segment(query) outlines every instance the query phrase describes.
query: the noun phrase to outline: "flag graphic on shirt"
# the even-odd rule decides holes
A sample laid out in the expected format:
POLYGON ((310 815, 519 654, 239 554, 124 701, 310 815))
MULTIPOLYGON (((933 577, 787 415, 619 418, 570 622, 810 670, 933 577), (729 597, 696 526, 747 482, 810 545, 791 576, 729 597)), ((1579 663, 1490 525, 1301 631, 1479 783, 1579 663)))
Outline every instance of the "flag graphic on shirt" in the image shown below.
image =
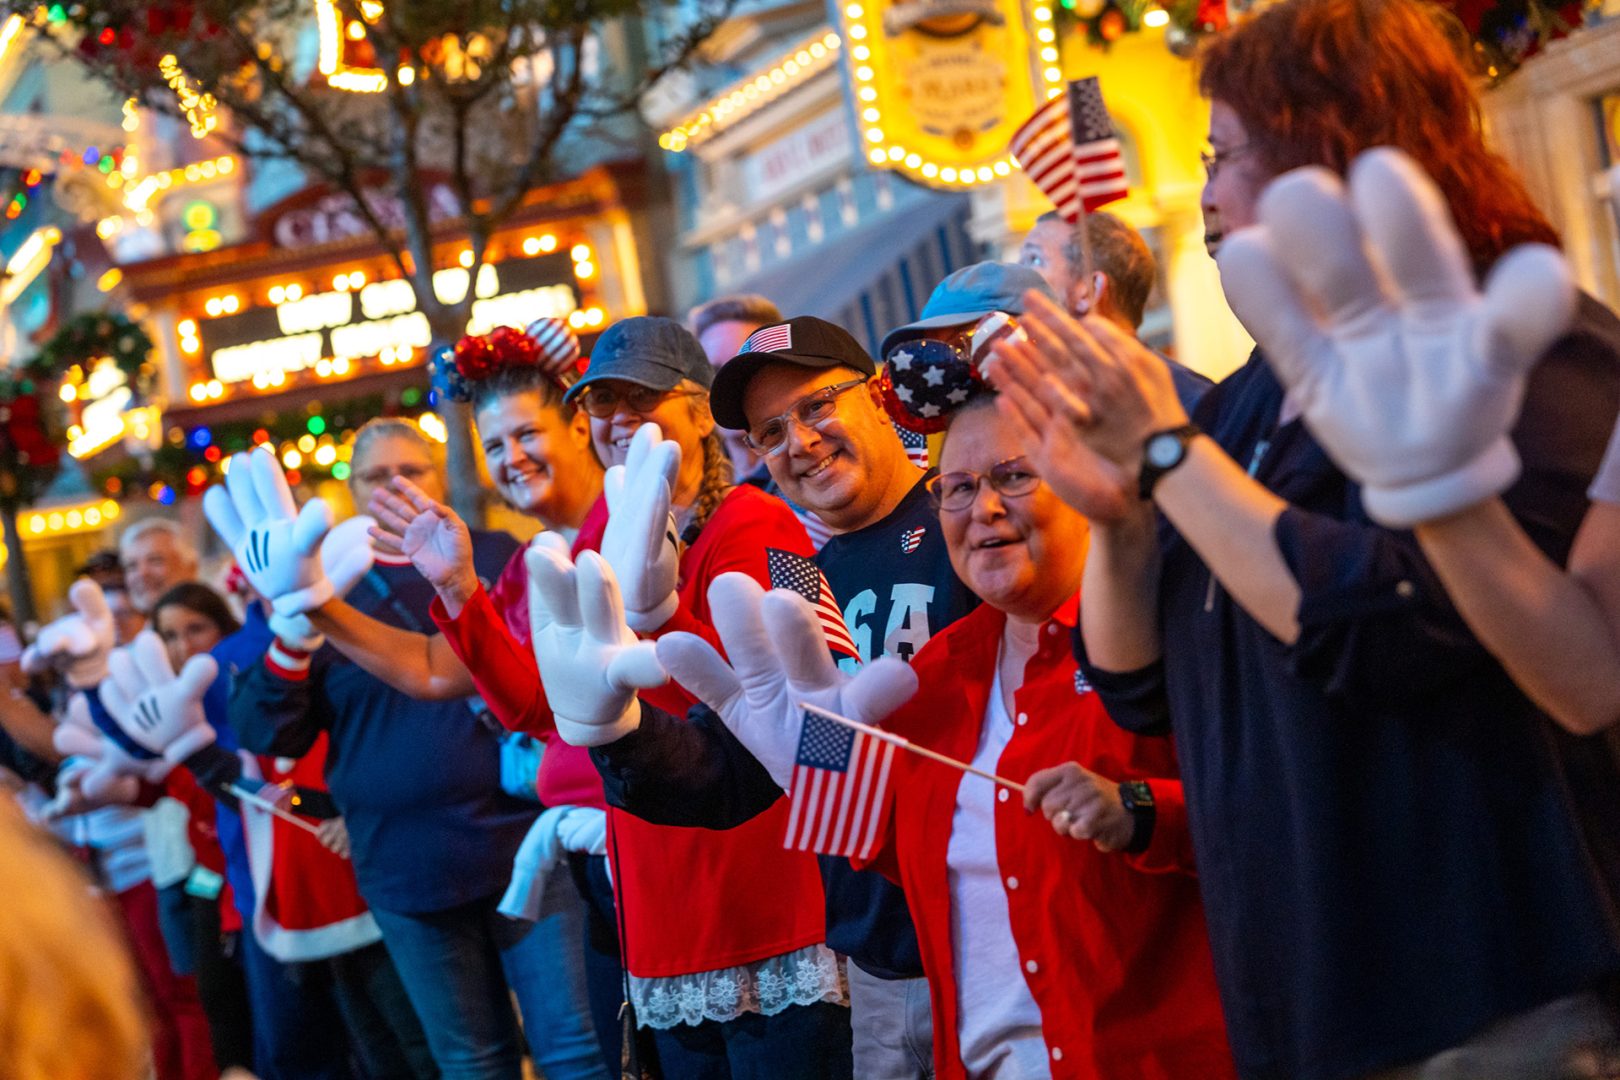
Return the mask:
POLYGON ((927 435, 921 432, 912 431, 897 424, 893 426, 905 448, 908 460, 920 468, 926 469, 928 465, 928 452, 927 435))
POLYGON ((926 534, 926 530, 922 527, 915 527, 902 533, 900 540, 902 553, 909 554, 915 552, 921 544, 926 534))
POLYGON ((791 325, 786 323, 763 327, 750 334, 739 350, 739 355, 757 352, 778 352, 791 350, 791 325))
POLYGON ((1082 206, 1087 213, 1129 193, 1121 149, 1102 98, 1099 80, 1094 76, 1068 83, 1068 92, 1050 99, 1016 131, 1011 142, 1012 154, 1025 173, 1048 196, 1066 221, 1078 222, 1082 206))
POLYGON ((814 608, 830 649, 835 654, 860 659, 830 586, 821 570, 813 561, 795 553, 780 549, 767 548, 767 564, 771 587, 788 589, 806 598, 814 608))
POLYGON ((804 715, 791 786, 790 815, 783 846, 787 848, 848 857, 868 857, 877 841, 895 747, 889 743, 807 711, 804 715))

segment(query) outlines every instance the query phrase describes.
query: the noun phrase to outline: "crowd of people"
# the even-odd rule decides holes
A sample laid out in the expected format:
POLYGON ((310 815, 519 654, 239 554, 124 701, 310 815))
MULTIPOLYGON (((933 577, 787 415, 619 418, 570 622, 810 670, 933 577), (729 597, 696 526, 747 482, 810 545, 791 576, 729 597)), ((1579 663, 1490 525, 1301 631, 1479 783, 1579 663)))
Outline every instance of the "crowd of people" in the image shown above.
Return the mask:
POLYGON ((355 439, 347 520, 317 497, 298 503, 273 454, 239 453, 203 508, 234 566, 219 591, 202 582, 197 548, 176 521, 150 516, 81 570, 68 614, 40 630, 0 711, 0 760, 18 808, 0 807, 0 855, 14 900, 0 906, 0 1077, 201 1080, 235 1069, 269 1080, 664 1078, 668 1080, 1567 1080, 1620 1076, 1620 771, 1604 733, 1620 716, 1620 318, 1573 286, 1552 228, 1483 137, 1473 80, 1434 13, 1413 0, 1281 0, 1213 39, 1198 60, 1211 111, 1203 211, 1226 297, 1260 347, 1216 386, 1137 339, 1157 271, 1144 240, 1112 214, 1040 218, 1012 262, 956 270, 873 357, 842 327, 737 295, 672 318, 625 317, 582 349, 556 320, 464 341, 444 363, 446 393, 469 403, 495 495, 541 527, 531 544, 469 525, 448 507, 440 448, 410 421, 375 419, 355 439))

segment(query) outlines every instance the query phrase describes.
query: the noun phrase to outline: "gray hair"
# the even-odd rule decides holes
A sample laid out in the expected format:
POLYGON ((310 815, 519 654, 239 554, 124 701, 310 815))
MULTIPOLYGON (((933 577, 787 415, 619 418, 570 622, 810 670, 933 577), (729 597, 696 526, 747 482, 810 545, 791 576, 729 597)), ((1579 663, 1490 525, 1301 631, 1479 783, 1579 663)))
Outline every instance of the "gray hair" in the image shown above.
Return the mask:
POLYGON ((352 460, 361 459, 373 443, 381 439, 399 438, 414 442, 426 451, 437 468, 443 469, 443 454, 441 445, 426 435, 415 422, 395 417, 383 417, 369 420, 356 433, 352 451, 352 460))
POLYGON ((119 549, 121 557, 136 543, 150 535, 160 533, 168 535, 182 559, 194 567, 200 563, 199 551, 180 525, 171 519, 160 517, 150 517, 137 522, 122 531, 119 537, 119 549))
POLYGON ((700 336, 708 329, 717 324, 731 322, 766 325, 784 321, 782 313, 774 303, 763 296, 755 294, 735 294, 717 297, 692 309, 688 317, 693 336, 700 336))

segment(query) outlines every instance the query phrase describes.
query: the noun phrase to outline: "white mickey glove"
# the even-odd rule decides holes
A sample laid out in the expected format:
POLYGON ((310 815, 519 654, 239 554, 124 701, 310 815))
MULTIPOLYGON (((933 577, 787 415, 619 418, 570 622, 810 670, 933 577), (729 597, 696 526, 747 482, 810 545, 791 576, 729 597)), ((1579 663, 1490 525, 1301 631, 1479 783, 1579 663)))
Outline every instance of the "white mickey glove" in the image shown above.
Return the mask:
POLYGON ((728 664, 705 639, 678 631, 658 639, 657 656, 674 680, 719 713, 720 718, 785 791, 790 789, 806 702, 864 723, 876 724, 914 695, 918 679, 907 663, 888 656, 863 667, 853 677, 840 671, 832 660, 820 622, 809 602, 789 589, 766 591, 750 576, 736 572, 719 575, 709 586, 709 603, 714 625, 732 662, 728 664))
POLYGON ((1222 244, 1218 261, 1227 298, 1297 402, 1314 435, 1348 475, 1361 483, 1367 513, 1385 525, 1402 528, 1454 512, 1500 493, 1516 480, 1521 465, 1508 436, 1520 408, 1528 371, 1570 326, 1576 296, 1567 265, 1555 248, 1533 244, 1517 246, 1496 262, 1481 293, 1474 284, 1469 260, 1440 191, 1412 160, 1398 150, 1380 148, 1361 154, 1351 168, 1348 195, 1337 177, 1321 168, 1296 169, 1270 184, 1259 202, 1259 226, 1236 233, 1222 244))
POLYGON ((76 689, 89 689, 106 677, 108 655, 116 643, 116 623, 99 585, 86 577, 73 582, 68 595, 75 612, 56 620, 45 626, 21 657, 21 666, 28 674, 38 674, 52 668, 60 670, 69 685, 76 689))
POLYGON ((135 743, 175 765, 214 741, 215 734, 205 717, 201 701, 218 673, 217 662, 206 653, 191 657, 176 676, 159 637, 150 631, 142 631, 129 646, 114 651, 109 660, 109 677, 100 690, 102 703, 124 733, 135 743))
POLYGON ((596 552, 582 552, 577 565, 569 561, 567 542, 547 531, 534 539, 526 554, 532 645, 559 736, 573 746, 595 746, 615 741, 639 727, 640 711, 636 690, 663 685, 668 677, 658 662, 651 643, 640 642, 626 624, 613 570, 596 552))
MULTIPOLYGON (((342 599, 372 567, 374 555, 369 532, 376 523, 372 517, 361 515, 348 519, 332 528, 321 544, 319 557, 322 568, 332 586, 334 599, 342 599)), ((269 628, 281 642, 298 650, 312 653, 321 647, 325 639, 314 627, 307 613, 286 615, 274 610, 273 606, 268 621, 269 628)))
POLYGON ((670 508, 672 487, 682 462, 679 444, 663 439, 657 424, 643 423, 632 436, 625 464, 609 467, 604 477, 604 493, 610 514, 599 550, 620 582, 628 625, 639 634, 652 634, 664 625, 678 608, 679 537, 670 508))
POLYGON ((170 763, 162 759, 138 759, 103 734, 94 724, 84 693, 72 695, 52 737, 54 748, 67 759, 58 773, 56 797, 42 811, 42 819, 49 820, 85 812, 102 806, 128 804, 138 796, 140 780, 160 784, 171 769, 170 763))
POLYGON ((323 499, 313 498, 298 511, 281 467, 271 452, 252 451, 234 455, 224 485, 211 487, 204 495, 204 511, 212 526, 231 549, 252 587, 271 602, 273 610, 285 615, 301 614, 322 606, 334 596, 334 589, 316 553, 332 527, 332 512, 323 499))

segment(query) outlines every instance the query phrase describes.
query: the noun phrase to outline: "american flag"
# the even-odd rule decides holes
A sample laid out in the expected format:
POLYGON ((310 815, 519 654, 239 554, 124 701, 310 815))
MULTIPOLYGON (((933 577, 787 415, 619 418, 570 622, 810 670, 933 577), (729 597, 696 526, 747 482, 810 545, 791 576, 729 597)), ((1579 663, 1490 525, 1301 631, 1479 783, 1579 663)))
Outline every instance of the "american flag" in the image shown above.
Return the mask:
POLYGON ((928 466, 928 450, 927 435, 920 432, 915 432, 895 424, 895 429, 906 451, 906 457, 915 465, 925 470, 928 466))
POLYGON ((784 842, 785 848, 850 857, 867 858, 877 842, 894 752, 893 744, 805 711, 791 787, 790 815, 784 842))
POLYGON ((788 322, 775 325, 763 327, 750 334, 739 350, 739 355, 756 352, 777 352, 791 350, 791 326, 788 322))
POLYGON ((1065 220, 1079 222, 1082 206, 1087 213, 1124 196, 1129 192, 1121 148, 1102 98, 1099 80, 1094 76, 1068 83, 1068 93, 1051 98, 1013 134, 1011 153, 1032 181, 1049 197, 1065 220))
POLYGON ((822 571, 813 561, 795 553, 780 549, 767 548, 768 573, 772 587, 789 589, 806 598, 814 608, 830 649, 835 654, 860 659, 830 586, 822 571))

